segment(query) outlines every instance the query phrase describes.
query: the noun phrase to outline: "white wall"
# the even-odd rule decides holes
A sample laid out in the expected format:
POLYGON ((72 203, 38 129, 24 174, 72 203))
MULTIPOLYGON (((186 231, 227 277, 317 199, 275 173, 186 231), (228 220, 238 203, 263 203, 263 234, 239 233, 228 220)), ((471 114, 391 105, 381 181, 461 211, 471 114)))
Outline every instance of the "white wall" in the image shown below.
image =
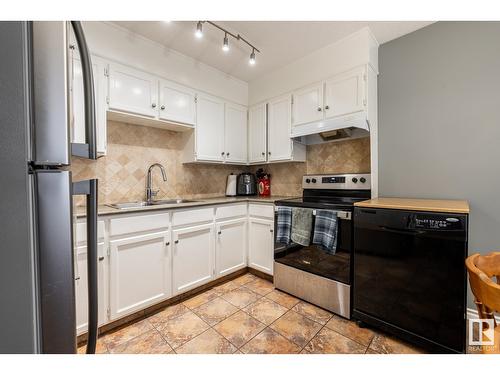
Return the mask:
POLYGON ((90 49, 93 53, 124 64, 129 65, 179 83, 223 98, 244 105, 248 105, 248 87, 247 83, 191 58, 157 43, 112 24, 101 22, 83 22, 86 38, 90 49))
MULTIPOLYGON (((249 104, 254 104, 280 95, 310 84, 327 78, 336 74, 360 65, 371 64, 374 70, 378 74, 378 43, 368 28, 364 28, 333 44, 327 46, 297 60, 284 67, 278 69, 249 83, 249 104)), ((289 48, 294 48, 292 40, 289 48)))

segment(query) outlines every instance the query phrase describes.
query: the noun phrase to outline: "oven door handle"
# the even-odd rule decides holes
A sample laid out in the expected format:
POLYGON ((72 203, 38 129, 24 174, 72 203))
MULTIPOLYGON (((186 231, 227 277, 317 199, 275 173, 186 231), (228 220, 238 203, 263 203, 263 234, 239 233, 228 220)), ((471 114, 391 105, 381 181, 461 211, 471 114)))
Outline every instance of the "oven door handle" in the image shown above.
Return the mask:
MULTIPOLYGON (((352 220, 352 212, 348 211, 344 211, 328 210, 331 211, 336 212, 339 219, 346 220, 352 220)), ((316 216, 316 213, 317 209, 313 209, 313 216, 316 216)), ((278 210, 278 206, 275 206, 274 209, 275 212, 279 211, 278 210)), ((291 207, 293 208, 295 206, 287 206, 283 205, 286 207, 291 207)), ((327 210, 329 209, 324 209, 327 210)))

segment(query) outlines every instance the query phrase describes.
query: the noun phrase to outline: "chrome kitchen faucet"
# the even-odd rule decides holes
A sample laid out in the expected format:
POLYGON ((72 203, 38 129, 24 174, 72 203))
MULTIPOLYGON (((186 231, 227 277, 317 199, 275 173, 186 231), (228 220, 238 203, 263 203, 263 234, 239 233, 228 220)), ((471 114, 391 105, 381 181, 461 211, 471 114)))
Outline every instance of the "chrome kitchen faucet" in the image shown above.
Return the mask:
POLYGON ((157 163, 153 163, 148 169, 147 175, 146 190, 146 200, 149 205, 153 200, 153 197, 157 195, 160 189, 156 190, 152 190, 152 171, 154 167, 159 167, 161 171, 162 175, 163 181, 167 182, 167 178, 166 173, 164 168, 161 164, 157 163))

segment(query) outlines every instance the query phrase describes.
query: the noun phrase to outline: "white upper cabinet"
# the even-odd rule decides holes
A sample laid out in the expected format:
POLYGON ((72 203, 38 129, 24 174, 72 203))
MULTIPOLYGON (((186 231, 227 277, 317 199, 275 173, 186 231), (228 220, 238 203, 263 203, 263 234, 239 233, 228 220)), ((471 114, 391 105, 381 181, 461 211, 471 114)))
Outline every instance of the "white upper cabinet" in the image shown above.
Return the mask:
POLYGON ((114 63, 110 63, 109 70, 109 109, 124 112, 146 116, 154 118, 158 116, 158 80, 155 76, 124 66, 114 63))
POLYGON ((320 120, 323 118, 323 83, 319 83, 314 85, 313 85, 294 92, 292 95, 292 124, 293 126, 320 120))
POLYGON ((199 94, 197 100, 196 148, 196 156, 197 160, 206 161, 223 161, 224 157, 224 132, 225 110, 225 105, 224 101, 218 98, 203 94, 199 94))
POLYGON ((172 121, 191 125, 195 125, 196 119, 195 92, 183 86, 164 80, 160 80, 160 105, 159 118, 163 120, 172 121))
POLYGON ((294 141, 290 138, 291 130, 291 95, 285 95, 268 103, 268 162, 285 161, 305 161, 306 153, 305 145, 299 143, 294 141))
POLYGON ((324 109, 326 118, 336 117, 364 110, 365 101, 365 89, 364 80, 365 68, 363 67, 336 76, 325 82, 325 88, 324 109))
POLYGON ((249 163, 253 163, 266 162, 267 158, 267 144, 266 140, 267 124, 267 109, 266 104, 260 104, 249 108, 248 114, 248 159, 249 163))
POLYGON ((247 108, 240 105, 229 103, 225 103, 225 117, 224 146, 224 151, 225 161, 229 163, 247 163, 247 108))
MULTIPOLYGON (((97 151, 99 155, 105 155, 107 147, 106 136, 106 103, 107 85, 106 76, 107 62, 96 56, 92 56, 92 65, 94 85, 94 89, 96 124, 97 151)), ((72 120, 71 124, 72 143, 85 143, 85 120, 84 101, 83 80, 81 62, 78 51, 75 47, 72 51, 72 65, 71 69, 72 75, 71 83, 72 95, 72 120)))

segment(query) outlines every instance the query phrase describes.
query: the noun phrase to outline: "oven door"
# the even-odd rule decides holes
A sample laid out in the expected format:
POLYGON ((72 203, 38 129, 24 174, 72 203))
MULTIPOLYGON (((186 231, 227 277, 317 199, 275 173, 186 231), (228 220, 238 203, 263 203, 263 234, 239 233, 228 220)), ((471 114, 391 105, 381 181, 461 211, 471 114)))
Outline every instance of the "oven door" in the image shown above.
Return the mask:
MULTIPOLYGON (((351 257, 353 240, 352 235, 352 213, 348 211, 338 211, 337 251, 333 255, 326 252, 319 246, 312 244, 313 230, 311 234, 311 244, 308 246, 304 246, 293 243, 286 245, 281 243, 275 242, 275 247, 274 256, 275 262, 313 274, 343 283, 349 285, 351 284, 351 257)), ((277 225, 277 211, 275 214, 275 226, 277 225)), ((315 215, 313 215, 313 229, 314 225, 315 215)))

